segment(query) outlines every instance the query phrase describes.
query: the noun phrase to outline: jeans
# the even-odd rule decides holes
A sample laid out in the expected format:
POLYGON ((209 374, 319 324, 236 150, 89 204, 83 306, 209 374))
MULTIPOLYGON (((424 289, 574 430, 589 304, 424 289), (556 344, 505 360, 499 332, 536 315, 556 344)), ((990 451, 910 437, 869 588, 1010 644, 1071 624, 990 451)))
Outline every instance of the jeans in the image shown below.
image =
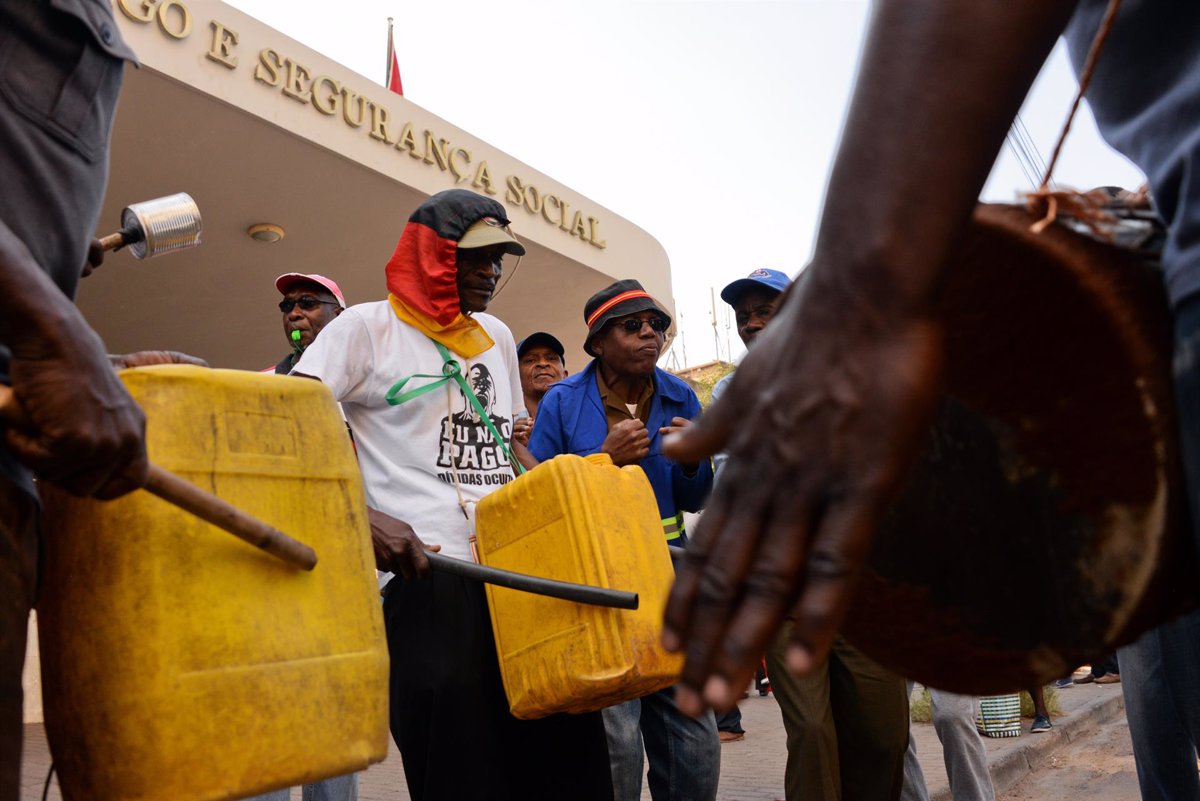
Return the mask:
MULTIPOLYGON (((995 793, 988 769, 986 750, 976 729, 975 719, 978 703, 974 696, 960 695, 930 688, 932 722, 943 748, 943 757, 953 801, 995 801, 995 793)), ((910 736, 904 764, 904 785, 900 801, 928 801, 929 795, 916 752, 915 743, 910 736)), ((907 691, 911 694, 913 684, 910 680, 907 691)))
POLYGON ((1197 770, 1197 744, 1200 739, 1200 610, 1147 632, 1138 641, 1119 650, 1123 692, 1142 801, 1200 801, 1200 775, 1197 770))
POLYGON ((716 715, 716 724, 719 732, 745 733, 741 724, 742 716, 739 707, 736 705, 727 712, 716 715))
MULTIPOLYGON (((327 779, 313 783, 303 785, 302 796, 302 801, 358 801, 358 774, 354 773, 327 779)), ((289 801, 291 789, 282 789, 255 797, 248 801, 289 801)))
MULTIPOLYGON (((1140 640, 1118 650, 1124 698, 1140 788, 1144 801, 1198 801, 1200 797, 1200 777, 1197 770, 1197 748, 1200 744, 1200 611, 1195 611, 1144 634, 1140 640)), ((1175 308, 1175 349, 1173 363, 1183 469, 1193 536, 1200 554, 1200 490, 1200 294, 1193 294, 1175 308)))
POLYGON ((1200 554, 1200 494, 1200 293, 1196 293, 1181 303, 1175 311, 1175 352, 1173 356, 1173 367, 1180 439, 1180 448, 1194 541, 1198 554, 1200 554))
POLYGON ((641 795, 643 768, 643 744, 649 763, 649 787, 654 801, 713 801, 716 796, 720 767, 720 746, 714 714, 710 711, 698 720, 684 714, 676 707, 673 687, 603 710, 603 716, 607 738, 615 801, 638 801, 641 795))

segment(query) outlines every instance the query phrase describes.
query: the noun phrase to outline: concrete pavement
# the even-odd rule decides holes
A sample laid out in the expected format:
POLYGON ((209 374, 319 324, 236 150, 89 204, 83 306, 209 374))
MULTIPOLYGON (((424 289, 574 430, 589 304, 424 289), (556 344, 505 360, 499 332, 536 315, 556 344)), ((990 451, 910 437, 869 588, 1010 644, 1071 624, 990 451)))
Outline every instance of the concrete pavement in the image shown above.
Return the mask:
MULTIPOLYGON (((1097 686, 1093 684, 1073 687, 1057 694, 1064 713, 1055 718, 1052 732, 1034 735, 1029 733, 1030 720, 1023 721, 1023 735, 1017 738, 985 739, 991 771, 998 794, 1046 763, 1054 751, 1071 743, 1094 725, 1124 714, 1120 685, 1097 686)), ((786 754, 781 716, 773 696, 761 697, 754 694, 741 703, 746 739, 722 746, 721 782, 718 798, 724 801, 773 801, 783 798, 783 778, 786 754)), ((360 801, 408 801, 399 755, 393 745, 388 760, 367 770, 360 778, 360 801)), ((25 748, 22 777, 22 801, 39 801, 50 762, 49 751, 41 724, 30 724, 25 727, 25 748)), ((939 742, 930 724, 913 724, 913 735, 932 801, 949 801, 950 795, 939 742)), ((56 784, 52 784, 49 799, 61 799, 56 784)), ((650 801, 649 791, 644 786, 643 799, 650 801)), ((293 801, 300 800, 299 790, 293 790, 293 801)))

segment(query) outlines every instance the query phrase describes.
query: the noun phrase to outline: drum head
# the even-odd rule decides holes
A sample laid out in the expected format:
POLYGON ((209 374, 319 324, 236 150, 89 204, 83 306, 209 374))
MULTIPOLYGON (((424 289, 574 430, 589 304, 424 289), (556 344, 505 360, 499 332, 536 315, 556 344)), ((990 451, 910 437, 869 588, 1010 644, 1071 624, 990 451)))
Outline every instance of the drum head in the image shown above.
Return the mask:
POLYGON ((950 270, 939 301, 947 332, 944 394, 923 453, 876 543, 845 630, 847 637, 874 659, 917 681, 959 692, 982 694, 1024 689, 1070 673, 1073 668, 1113 649, 1179 607, 1186 593, 1162 594, 1193 566, 1179 531, 1179 482, 1169 364, 1171 345, 1168 305, 1157 268, 1138 253, 1095 241, 1057 224, 1038 235, 1029 234, 1030 216, 1022 207, 980 206, 957 262, 950 270))

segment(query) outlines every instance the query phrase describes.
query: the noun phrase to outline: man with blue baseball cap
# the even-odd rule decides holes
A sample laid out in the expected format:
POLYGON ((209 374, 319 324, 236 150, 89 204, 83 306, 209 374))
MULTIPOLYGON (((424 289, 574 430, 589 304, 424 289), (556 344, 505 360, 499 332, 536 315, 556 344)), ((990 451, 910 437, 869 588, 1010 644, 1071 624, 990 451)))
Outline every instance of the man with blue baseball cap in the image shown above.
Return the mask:
MULTIPOLYGON (((721 299, 734 308, 738 333, 744 344, 748 347, 773 314, 778 297, 791 284, 787 274, 777 270, 761 268, 753 271, 745 278, 734 280, 721 291, 721 299)), ((717 385, 722 388, 728 377, 717 385)), ((715 387, 713 401, 717 396, 715 387)))
MULTIPOLYGON (((721 293, 721 299, 734 308, 738 334, 747 348, 773 315, 778 298, 791 282, 788 276, 779 270, 760 268, 751 272, 747 277, 735 280, 726 286, 721 293)), ((741 725, 741 710, 735 705, 732 709, 717 716, 718 731, 721 742, 732 742, 744 739, 745 732, 741 725)), ((714 402, 731 381, 733 375, 731 371, 714 386, 711 397, 714 402)), ((726 457, 723 452, 714 456, 714 467, 717 476, 726 457)))
MULTIPOLYGON (((832 801, 836 799, 896 799, 901 790, 909 724, 905 680, 876 664, 839 636, 835 639, 828 661, 811 675, 798 679, 785 668, 785 651, 792 629, 791 620, 785 621, 766 655, 771 685, 784 720, 788 755, 785 770, 785 796, 788 801, 832 801)), ((791 282, 785 272, 757 268, 746 277, 732 282, 721 291, 721 298, 734 308, 738 335, 749 349, 775 313, 780 298, 791 282)), ((717 720, 723 743, 744 738, 737 706, 717 720)), ((711 399, 716 402, 733 377, 731 372, 715 385, 711 399)), ((713 457, 719 482, 725 453, 713 457)))

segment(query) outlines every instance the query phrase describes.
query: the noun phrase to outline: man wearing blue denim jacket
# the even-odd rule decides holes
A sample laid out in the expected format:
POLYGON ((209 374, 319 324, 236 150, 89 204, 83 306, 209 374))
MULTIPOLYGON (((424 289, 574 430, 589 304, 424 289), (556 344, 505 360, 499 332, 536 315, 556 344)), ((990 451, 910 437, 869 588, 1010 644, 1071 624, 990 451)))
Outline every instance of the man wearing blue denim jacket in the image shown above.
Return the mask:
MULTIPOLYGON (((700 413, 700 403, 688 384, 656 367, 671 317, 635 280, 621 280, 598 292, 585 304, 584 317, 589 332, 583 348, 595 359, 581 372, 554 385, 541 402, 528 449, 540 462, 561 454, 608 453, 618 466, 637 464, 645 472, 654 491, 668 544, 681 546, 686 543, 682 512, 699 510, 712 486, 713 474, 709 459, 684 465, 661 454, 662 436, 685 427, 700 413)), ((674 687, 603 711, 616 801, 636 801, 641 795, 643 741, 649 760, 649 785, 654 801, 703 801, 715 798, 720 766, 720 750, 714 717, 710 711, 698 719, 683 715, 674 704, 674 687)))

